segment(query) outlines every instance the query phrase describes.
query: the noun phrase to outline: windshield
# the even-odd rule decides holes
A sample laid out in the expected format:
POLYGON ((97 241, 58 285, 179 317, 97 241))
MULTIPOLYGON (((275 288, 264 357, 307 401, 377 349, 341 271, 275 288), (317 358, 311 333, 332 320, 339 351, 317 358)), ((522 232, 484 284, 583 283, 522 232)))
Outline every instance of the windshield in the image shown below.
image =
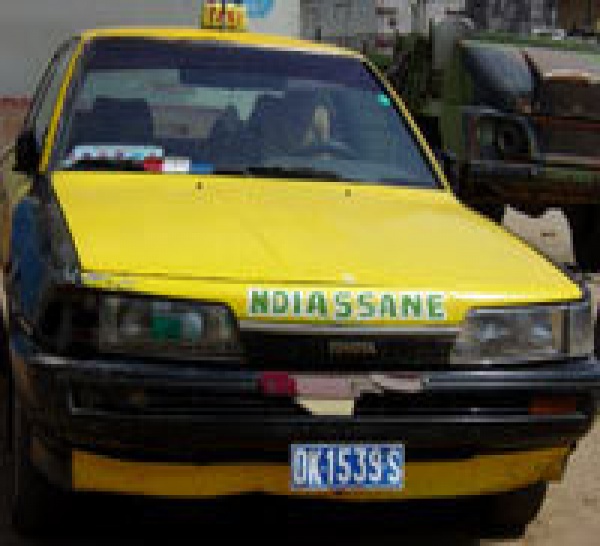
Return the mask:
POLYGON ((474 80, 476 101, 480 104, 489 104, 511 109, 514 108, 516 98, 529 98, 533 96, 535 83, 533 74, 525 58, 520 50, 514 47, 476 42, 464 42, 464 48, 467 65, 470 69, 474 80))
POLYGON ((355 58, 290 51, 276 51, 230 45, 204 44, 133 39, 103 39, 92 45, 71 95, 69 117, 63 121, 61 134, 53 160, 57 168, 129 170, 143 169, 210 174, 227 173, 251 176, 313 178, 426 187, 439 186, 421 149, 390 96, 362 62, 355 58))

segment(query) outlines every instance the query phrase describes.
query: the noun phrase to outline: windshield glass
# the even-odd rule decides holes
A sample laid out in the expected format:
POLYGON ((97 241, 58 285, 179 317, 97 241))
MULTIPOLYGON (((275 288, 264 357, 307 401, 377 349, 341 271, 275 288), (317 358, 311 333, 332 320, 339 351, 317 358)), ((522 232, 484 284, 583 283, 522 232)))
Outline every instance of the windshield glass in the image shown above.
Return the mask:
POLYGON ((480 103, 491 104, 505 103, 505 107, 512 107, 515 99, 520 97, 529 98, 533 95, 535 82, 533 74, 522 52, 515 47, 475 42, 465 42, 464 48, 467 64, 470 68, 475 82, 475 88, 476 98, 480 103))
POLYGON ((239 46, 130 39, 104 39, 92 44, 70 98, 70 115, 64 120, 54 159, 56 168, 129 170, 139 168, 142 163, 164 172, 229 173, 250 176, 313 178, 426 187, 439 187, 421 148, 390 97, 364 64, 358 59, 296 51, 277 51, 239 46))

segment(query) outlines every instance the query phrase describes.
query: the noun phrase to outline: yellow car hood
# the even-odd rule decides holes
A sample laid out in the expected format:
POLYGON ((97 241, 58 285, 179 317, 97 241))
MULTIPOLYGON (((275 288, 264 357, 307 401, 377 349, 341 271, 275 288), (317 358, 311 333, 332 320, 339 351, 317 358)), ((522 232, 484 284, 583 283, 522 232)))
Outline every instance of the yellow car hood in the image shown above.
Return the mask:
MULTIPOLYGON (((581 293, 576 286, 534 251, 497 226, 461 206, 449 192, 374 186, 354 186, 336 183, 220 177, 134 173, 57 172, 53 177, 53 184, 75 242, 83 270, 139 278, 268 286, 363 287, 390 290, 434 291, 476 302, 504 303, 577 299, 581 293)), ((161 290, 156 281, 151 290, 161 290)))

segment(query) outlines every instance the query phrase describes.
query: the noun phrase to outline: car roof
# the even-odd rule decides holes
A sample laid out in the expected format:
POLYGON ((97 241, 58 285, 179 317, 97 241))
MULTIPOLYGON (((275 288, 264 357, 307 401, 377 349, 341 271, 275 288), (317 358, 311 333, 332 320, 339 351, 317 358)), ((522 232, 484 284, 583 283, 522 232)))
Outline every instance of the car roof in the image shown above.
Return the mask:
POLYGON ((219 42, 268 48, 290 51, 312 52, 337 56, 361 58, 360 54, 354 51, 327 44, 282 36, 245 32, 237 32, 178 27, 120 27, 116 28, 101 28, 87 30, 81 33, 81 38, 86 42, 104 38, 131 38, 171 40, 219 42))

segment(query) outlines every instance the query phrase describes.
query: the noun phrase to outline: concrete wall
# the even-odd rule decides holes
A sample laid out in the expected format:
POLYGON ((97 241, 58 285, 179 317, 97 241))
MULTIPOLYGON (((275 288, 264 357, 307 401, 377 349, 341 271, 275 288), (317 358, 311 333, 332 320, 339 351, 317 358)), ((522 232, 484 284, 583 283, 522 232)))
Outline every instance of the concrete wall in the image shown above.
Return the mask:
MULTIPOLYGON (((197 26, 201 7, 201 0, 0 0, 0 97, 19 97, 30 94, 50 54, 65 38, 82 29, 100 26, 138 25, 197 26)), ((265 20, 251 20, 251 30, 291 35, 299 34, 299 0, 276 0, 273 10, 265 20)))
POLYGON ((429 0, 420 2, 421 10, 414 8, 418 3, 414 0, 301 0, 301 35, 310 39, 319 39, 359 49, 365 45, 372 47, 377 44, 386 43, 397 33, 406 34, 421 27, 424 32, 428 30, 429 20, 442 18, 447 10, 455 10, 464 8, 464 0, 429 0))
POLYGON ((274 3, 273 10, 264 19, 250 19, 250 29, 255 32, 264 33, 274 33, 289 36, 300 36, 300 0, 279 0, 274 3))
POLYGON ((466 0, 466 9, 468 16, 474 20, 478 28, 492 30, 528 33, 535 27, 549 27, 555 24, 558 0, 466 0))
POLYGON ((0 96, 20 96, 30 94, 50 54, 65 38, 82 29, 97 26, 135 25, 147 24, 194 25, 199 11, 199 1, 192 0, 0 0, 0 96))
POLYGON ((465 10, 465 0, 420 0, 412 2, 411 13, 412 11, 412 27, 414 31, 427 35, 429 32, 430 22, 442 20, 448 12, 456 12, 465 10))
MULTIPOLYGON (((201 0, 0 0, 0 149, 13 138, 20 125, 27 106, 27 97, 31 95, 49 57, 63 40, 83 29, 102 26, 144 25, 167 26, 197 26, 201 9, 201 0)), ((299 0, 275 0, 273 10, 263 19, 252 19, 249 26, 252 31, 282 34, 295 36, 299 34, 299 0)))
POLYGON ((360 49, 363 42, 371 43, 374 39, 377 32, 377 17, 375 9, 375 0, 301 0, 301 35, 306 38, 326 41, 360 49))
POLYGON ((401 34, 405 34, 411 32, 412 27, 411 4, 411 0, 378 0, 377 5, 380 10, 380 14, 378 18, 378 34, 384 34, 396 31, 401 34), (394 28, 391 23, 396 23, 394 28))

